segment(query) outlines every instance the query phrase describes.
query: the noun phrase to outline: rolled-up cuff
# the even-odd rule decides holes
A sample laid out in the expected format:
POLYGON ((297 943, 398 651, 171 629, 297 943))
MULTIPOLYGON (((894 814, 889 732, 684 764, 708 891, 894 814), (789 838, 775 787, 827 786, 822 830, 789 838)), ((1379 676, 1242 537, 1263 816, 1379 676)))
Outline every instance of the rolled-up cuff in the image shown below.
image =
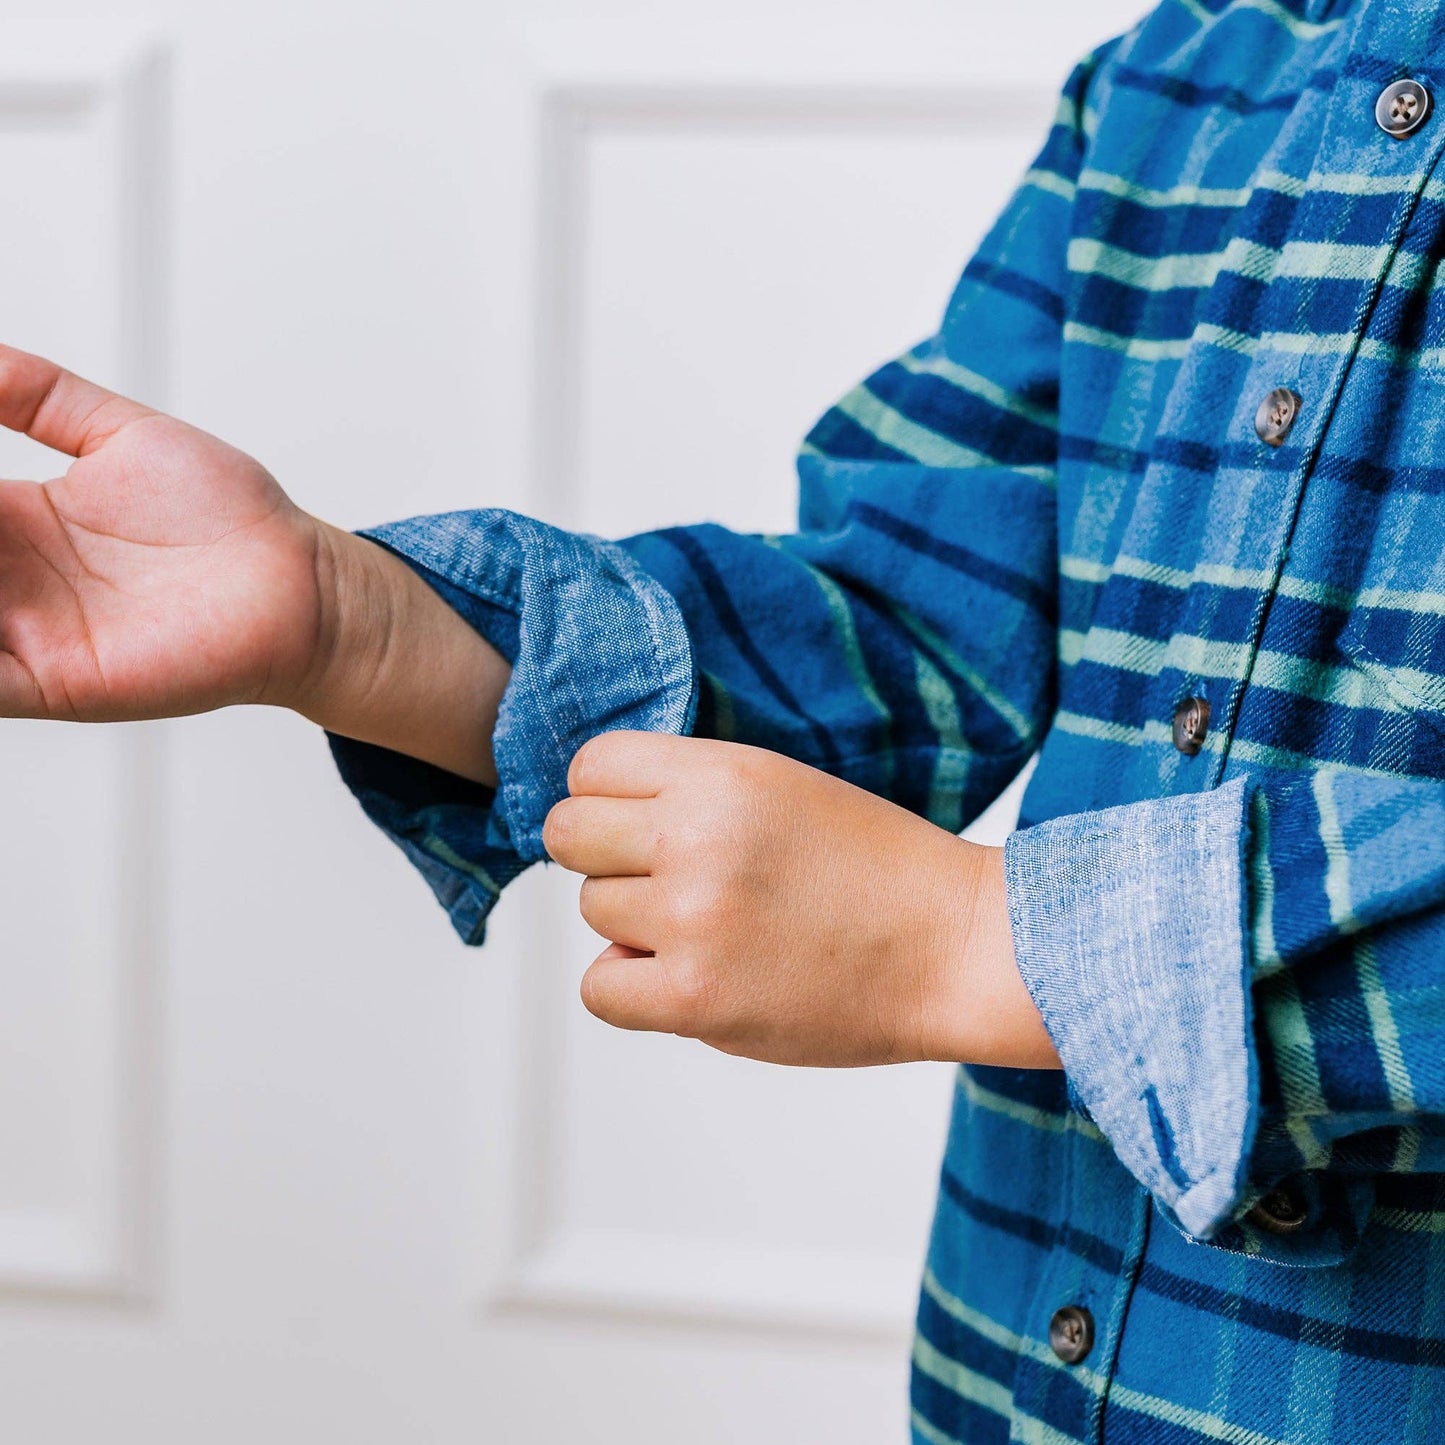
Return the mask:
POLYGON ((578 747, 600 732, 633 729, 681 734, 691 731, 695 713, 694 667, 686 626, 672 596, 615 543, 567 532, 508 511, 486 510, 412 519, 362 533, 405 560, 513 664, 491 742, 501 785, 496 793, 383 749, 334 736, 330 741, 342 775, 367 812, 411 857, 467 942, 481 943, 486 919, 503 886, 546 853, 541 834, 548 812, 566 793, 567 770, 578 747))
POLYGON ((1110 1140, 1120 1159, 1188 1235, 1207 1239, 1238 1213, 1243 1201, 1257 1108, 1256 1063, 1252 1041, 1245 857, 1248 841, 1247 780, 1240 779, 1208 793, 1167 798, 1056 819, 1014 834, 1006 844, 1005 869, 1014 942, 1020 969, 1063 1061, 1073 1096, 1110 1140))

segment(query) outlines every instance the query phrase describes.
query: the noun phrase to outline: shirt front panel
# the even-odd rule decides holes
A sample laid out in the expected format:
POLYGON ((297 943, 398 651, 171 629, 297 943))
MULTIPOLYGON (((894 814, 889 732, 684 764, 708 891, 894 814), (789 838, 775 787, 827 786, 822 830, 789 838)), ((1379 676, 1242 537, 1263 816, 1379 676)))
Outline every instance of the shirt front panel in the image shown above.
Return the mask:
POLYGON ((1415 292, 1437 234, 1437 202, 1424 193, 1440 146, 1440 126, 1398 143, 1379 131, 1373 112, 1382 84, 1403 68, 1433 84, 1417 7, 1373 4, 1336 16, 1332 28, 1247 46, 1260 12, 1234 8, 1188 46, 1157 16, 1099 77, 1101 118, 1076 206, 1062 382, 1060 707, 1025 809, 1026 820, 1214 786, 1232 753, 1236 767, 1334 760, 1319 727, 1279 727, 1294 698, 1313 693, 1360 705, 1360 681, 1335 639, 1358 585, 1356 550, 1383 528, 1385 550, 1397 549, 1398 522, 1369 503, 1348 512, 1351 527, 1296 527, 1306 478, 1389 458, 1393 448, 1420 444, 1403 399, 1434 381, 1392 360, 1409 341, 1401 301, 1415 292), (1202 760, 1175 749, 1170 725, 1177 703, 1192 695, 1209 700, 1212 721, 1202 760), (1277 387, 1300 394, 1300 417, 1283 446, 1267 447, 1255 433, 1258 406, 1277 387), (1311 589, 1327 604, 1306 633, 1281 610, 1309 607, 1311 589), (1242 733, 1234 724, 1247 693, 1262 724, 1242 733), (1278 600, 1287 549, 1291 573, 1278 600), (1261 647, 1267 617, 1277 628, 1261 647))
MULTIPOLYGON (((1445 89, 1445 35, 1438 7, 1379 0, 1354 5, 1166 4, 1116 50, 1094 83, 1097 126, 1075 200, 1061 393, 1059 708, 1024 805, 1024 822, 1212 787, 1234 775, 1325 767, 1440 777, 1445 766, 1445 619, 1439 450, 1445 323, 1436 289, 1445 190, 1433 179, 1445 131, 1437 122, 1398 142, 1374 122, 1380 90, 1403 74, 1445 89), (1300 397, 1299 418, 1281 447, 1266 446, 1255 429, 1260 402, 1279 387, 1300 397), (1197 758, 1176 748, 1170 723, 1188 697, 1210 702, 1210 734, 1197 758)), ((964 1403, 1007 1390, 1010 1440, 1425 1441, 1445 1395, 1437 1175, 1401 1176, 1372 1204, 1358 1244, 1325 1269, 1286 1270, 1248 1252, 1195 1245, 1151 1214, 1140 1189, 1070 1112, 1056 1084, 969 1070, 958 1100, 920 1318, 917 1439, 937 1439, 939 1338, 963 1356, 993 1329, 1017 1338, 1012 1352, 952 1382, 964 1403), (1084 1365, 1064 1366, 1047 1346, 1052 1311, 1084 1302, 1100 1333, 1084 1365), (987 1262, 1006 1249, 1035 1252, 1020 1287, 997 1299, 987 1262)), ((991 1439, 955 1412, 953 1439, 991 1439)))

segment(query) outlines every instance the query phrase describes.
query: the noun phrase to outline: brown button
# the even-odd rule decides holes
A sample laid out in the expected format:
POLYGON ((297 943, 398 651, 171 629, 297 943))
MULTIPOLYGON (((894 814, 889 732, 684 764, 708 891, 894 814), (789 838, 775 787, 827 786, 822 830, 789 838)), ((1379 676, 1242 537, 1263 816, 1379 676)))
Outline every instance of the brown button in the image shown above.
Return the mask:
POLYGON ((1078 1364, 1087 1357, 1093 1346, 1095 1333, 1094 1320, 1089 1310, 1080 1306, 1070 1305, 1061 1308, 1052 1316, 1049 1329, 1049 1342, 1056 1356, 1066 1364, 1078 1364))
POLYGON ((1294 425, 1303 404, 1301 397, 1291 389, 1280 387, 1270 392, 1258 408, 1255 425, 1258 436, 1268 445, 1277 447, 1283 445, 1294 425))
POLYGON ((1176 710, 1173 721, 1173 741, 1176 748, 1185 755, 1192 757, 1199 754, 1207 737, 1210 719, 1210 705, 1207 699, 1200 697, 1190 697, 1183 700, 1176 710))
POLYGON ((1309 1213, 1307 1201, 1295 1186, 1285 1182, 1263 1197, 1247 1215, 1248 1220, 1266 1231, 1276 1234, 1291 1234, 1307 1224, 1309 1213))
POLYGON ((1418 130, 1428 118, 1431 110, 1431 93, 1416 81, 1406 79, 1397 81, 1386 87, 1379 96, 1375 112, 1377 123, 1391 138, 1404 139, 1418 130))

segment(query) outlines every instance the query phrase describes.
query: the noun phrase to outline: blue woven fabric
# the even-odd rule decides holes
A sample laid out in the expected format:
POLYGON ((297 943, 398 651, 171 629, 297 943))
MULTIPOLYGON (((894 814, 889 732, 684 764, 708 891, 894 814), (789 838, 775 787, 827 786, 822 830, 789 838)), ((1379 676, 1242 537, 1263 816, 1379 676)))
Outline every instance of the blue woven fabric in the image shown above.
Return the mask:
POLYGON ((1214 790, 1055 819, 1014 835, 1006 847, 1005 866, 1016 955, 1068 1074, 1075 1099, 1112 1142, 1121 1160, 1184 1230, 1206 1237, 1237 1213, 1248 1184, 1246 1162, 1256 1123, 1250 1028, 1245 875, 1248 809, 1247 785, 1241 778, 1214 790))
POLYGON ((1168 0, 1071 77, 1041 156, 960 282, 937 336, 875 374, 818 422, 800 456, 800 531, 768 539, 701 525, 608 545, 485 514, 401 524, 380 533, 516 660, 514 725, 497 739, 502 799, 376 751, 338 742, 338 757, 369 810, 418 860, 465 936, 476 939, 500 885, 536 854, 535 823, 558 792, 568 748, 619 721, 756 742, 842 775, 954 830, 1040 755, 1005 862, 1019 961, 1066 1064, 1065 1075, 961 1069, 912 1355, 915 1441, 1401 1445, 1435 1440, 1445 1408, 1445 462, 1445 110, 1399 141, 1375 125, 1380 91, 1403 76, 1445 96, 1445 5, 1397 0, 1168 0), (1082 1363, 1066 1365, 1048 1345, 1050 1317, 1066 1303, 1091 1311, 1096 1339, 1082 1363), (1300 397, 1299 418, 1278 448, 1256 435, 1259 403, 1279 387, 1300 397), (1195 757, 1175 747, 1171 720, 1189 697, 1208 701, 1210 729, 1195 757), (533 708, 564 682, 566 726, 550 732, 533 708))
POLYGON ((596 733, 624 728, 689 733, 696 713, 695 674, 687 632, 669 595, 620 546, 496 509, 413 519, 363 533, 411 563, 514 667, 492 738, 501 782, 497 792, 466 784, 416 760, 333 736, 329 741, 341 773, 371 818, 394 838, 430 884, 465 942, 483 943, 486 919, 506 883, 546 856, 541 834, 548 810, 565 792, 569 761, 583 742, 596 733))

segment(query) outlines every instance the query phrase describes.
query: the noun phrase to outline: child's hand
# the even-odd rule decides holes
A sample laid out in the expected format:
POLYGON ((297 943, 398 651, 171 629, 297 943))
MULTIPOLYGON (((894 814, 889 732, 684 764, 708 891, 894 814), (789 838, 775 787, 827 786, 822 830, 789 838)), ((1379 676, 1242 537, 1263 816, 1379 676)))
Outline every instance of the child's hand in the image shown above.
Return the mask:
POLYGON ((555 806, 544 833, 548 851, 562 865, 584 874, 582 916, 612 944, 585 975, 582 997, 590 1010, 614 1026, 693 1036, 726 1052, 797 1065, 854 1066, 927 1059, 1057 1068, 1057 1056, 1014 963, 999 851, 971 845, 884 800, 778 754, 723 742, 619 731, 593 740, 577 753, 569 776, 573 796, 555 806))
POLYGON ((47 482, 0 481, 0 715, 97 721, 173 716, 247 702, 286 705, 351 736, 396 747, 482 781, 496 781, 488 739, 508 669, 482 639, 404 565, 381 549, 328 526, 298 509, 260 464, 203 432, 98 388, 34 356, 0 346, 0 422, 76 459, 63 477, 47 482))

